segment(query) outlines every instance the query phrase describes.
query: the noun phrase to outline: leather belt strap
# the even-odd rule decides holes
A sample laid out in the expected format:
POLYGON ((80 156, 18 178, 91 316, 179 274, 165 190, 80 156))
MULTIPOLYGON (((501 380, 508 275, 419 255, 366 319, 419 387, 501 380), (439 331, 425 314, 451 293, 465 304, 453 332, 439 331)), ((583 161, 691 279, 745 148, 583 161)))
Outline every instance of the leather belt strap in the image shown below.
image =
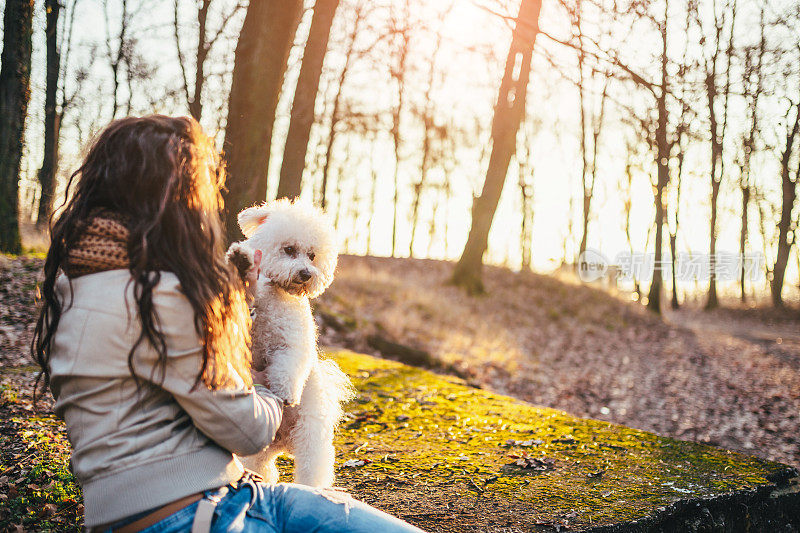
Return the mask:
POLYGON ((135 533, 147 528, 156 523, 203 498, 203 493, 197 493, 185 497, 170 503, 133 522, 113 531, 113 533, 135 533))

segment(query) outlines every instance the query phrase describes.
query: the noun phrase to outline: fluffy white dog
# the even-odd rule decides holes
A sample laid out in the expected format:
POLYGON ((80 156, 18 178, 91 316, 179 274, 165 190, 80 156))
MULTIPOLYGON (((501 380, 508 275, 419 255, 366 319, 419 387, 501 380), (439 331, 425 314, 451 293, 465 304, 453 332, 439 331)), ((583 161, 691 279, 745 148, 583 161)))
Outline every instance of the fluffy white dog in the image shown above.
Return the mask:
POLYGON ((315 326, 308 299, 318 297, 331 284, 338 258, 333 229, 321 210, 298 202, 279 200, 245 209, 238 216, 238 222, 246 240, 232 245, 228 251, 228 259, 243 272, 253 265, 255 250, 262 251, 261 274, 257 285, 252 333, 253 368, 265 377, 263 385, 286 402, 282 425, 273 444, 258 454, 243 458, 245 466, 259 473, 269 482, 276 483, 279 475, 274 462, 278 455, 285 452, 295 456, 294 482, 317 487, 329 487, 333 485, 335 453, 333 442, 334 432, 343 415, 342 404, 352 398, 353 390, 349 380, 333 361, 319 359, 315 326))

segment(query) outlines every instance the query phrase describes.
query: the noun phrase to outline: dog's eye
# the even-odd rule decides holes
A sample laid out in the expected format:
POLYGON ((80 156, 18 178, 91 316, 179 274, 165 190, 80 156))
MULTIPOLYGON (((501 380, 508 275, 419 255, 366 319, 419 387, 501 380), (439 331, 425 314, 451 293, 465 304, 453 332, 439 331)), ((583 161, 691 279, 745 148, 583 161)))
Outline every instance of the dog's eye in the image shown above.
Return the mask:
POLYGON ((287 246, 283 248, 284 253, 285 253, 290 256, 295 256, 296 254, 296 250, 294 246, 287 246))
POLYGON ((315 253, 313 252, 309 252, 308 254, 308 258, 312 261, 314 261, 315 257, 315 253))

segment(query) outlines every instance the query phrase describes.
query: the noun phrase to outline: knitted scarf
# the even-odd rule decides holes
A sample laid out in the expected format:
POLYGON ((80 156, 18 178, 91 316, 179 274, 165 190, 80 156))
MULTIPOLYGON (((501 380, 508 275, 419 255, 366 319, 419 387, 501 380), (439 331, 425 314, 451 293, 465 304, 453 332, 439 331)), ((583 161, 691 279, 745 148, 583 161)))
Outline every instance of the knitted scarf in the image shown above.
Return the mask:
POLYGON ((115 269, 125 269, 129 267, 129 259, 127 245, 129 233, 123 216, 104 209, 95 209, 84 223, 82 232, 75 245, 69 250, 63 269, 68 278, 74 278, 85 275, 115 269))

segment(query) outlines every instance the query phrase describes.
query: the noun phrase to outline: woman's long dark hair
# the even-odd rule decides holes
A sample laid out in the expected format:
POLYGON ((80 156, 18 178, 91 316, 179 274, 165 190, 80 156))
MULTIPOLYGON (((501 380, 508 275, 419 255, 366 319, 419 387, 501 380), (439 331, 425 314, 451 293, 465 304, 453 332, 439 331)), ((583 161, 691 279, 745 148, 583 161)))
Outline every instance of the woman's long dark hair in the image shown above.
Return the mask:
POLYGON ((237 380, 230 372, 236 372, 246 383, 250 384, 249 319, 241 280, 224 259, 225 233, 218 213, 222 205, 220 190, 224 183, 224 172, 211 142, 194 119, 154 115, 140 118, 131 117, 113 121, 96 139, 79 169, 70 176, 63 208, 51 223, 51 242, 44 268, 44 280, 41 287, 43 303, 32 343, 32 355, 39 364, 45 387, 49 385, 49 363, 52 343, 63 309, 55 293, 56 279, 91 215, 101 208, 126 218, 129 235, 127 244, 135 301, 141 326, 140 336, 128 355, 128 368, 139 383, 133 364, 134 353, 141 343, 148 342, 158 351, 158 369, 163 379, 167 361, 166 343, 153 302, 153 290, 160 280, 159 271, 171 271, 178 277, 183 291, 194 309, 196 330, 203 342, 202 362, 196 385, 203 381, 209 388, 216 389, 237 380))

